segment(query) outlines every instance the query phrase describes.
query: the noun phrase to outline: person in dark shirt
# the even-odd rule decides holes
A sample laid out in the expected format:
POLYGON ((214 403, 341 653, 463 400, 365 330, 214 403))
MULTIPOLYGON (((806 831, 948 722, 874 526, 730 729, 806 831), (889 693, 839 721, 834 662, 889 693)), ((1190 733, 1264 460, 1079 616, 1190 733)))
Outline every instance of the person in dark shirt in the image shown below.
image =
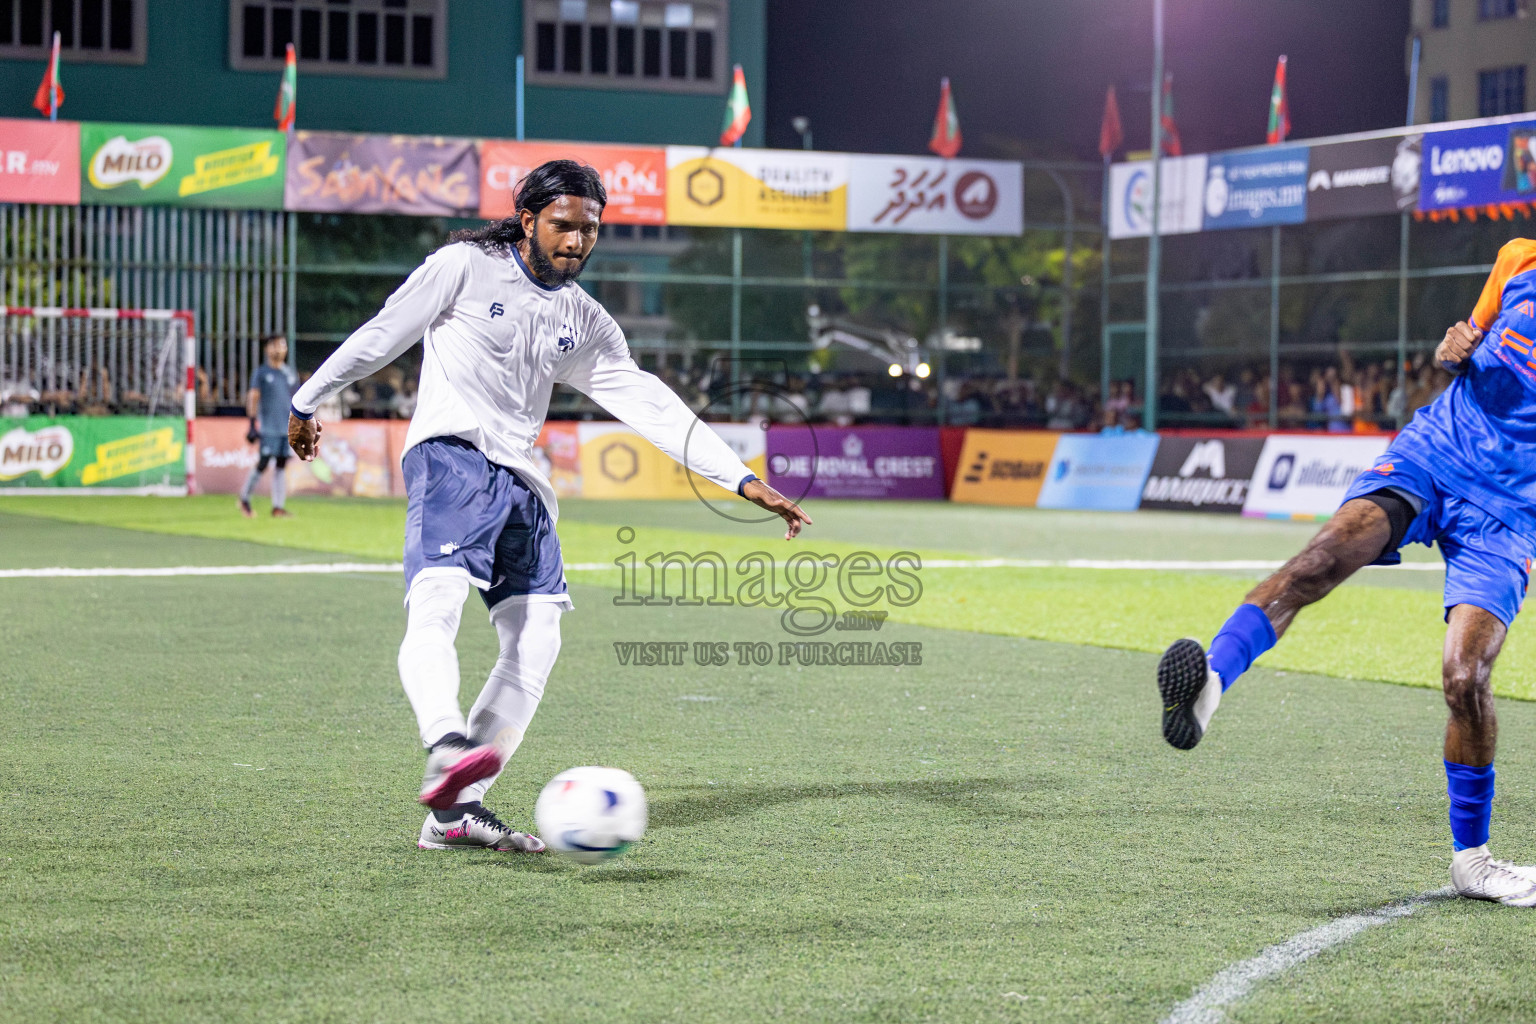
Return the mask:
POLYGON ((239 509, 248 518, 253 515, 250 499, 269 463, 275 460, 276 464, 271 487, 273 516, 281 518, 291 515, 285 508, 286 488, 285 469, 288 459, 294 454, 288 442, 288 415, 293 394, 299 383, 296 371, 286 363, 288 348, 286 337, 275 333, 263 340, 264 364, 253 373, 246 399, 246 412, 252 422, 246 439, 259 447, 258 461, 249 474, 240 494, 239 509))

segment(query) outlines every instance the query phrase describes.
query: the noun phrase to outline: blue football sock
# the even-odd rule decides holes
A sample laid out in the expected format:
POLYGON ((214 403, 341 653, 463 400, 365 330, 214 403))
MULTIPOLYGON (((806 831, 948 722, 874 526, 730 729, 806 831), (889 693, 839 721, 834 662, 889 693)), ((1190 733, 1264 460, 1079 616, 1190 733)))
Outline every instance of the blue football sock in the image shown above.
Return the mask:
POLYGON ((1276 633, 1266 614, 1258 606, 1244 603, 1238 607, 1213 639, 1208 652, 1209 663, 1222 679, 1223 692, 1227 689, 1248 669, 1255 659, 1273 647, 1277 641, 1276 633))
POLYGON ((1495 774, 1492 762, 1485 766, 1470 766, 1444 761, 1450 800, 1449 816, 1454 848, 1458 851, 1485 845, 1489 837, 1491 810, 1495 787, 1495 774))

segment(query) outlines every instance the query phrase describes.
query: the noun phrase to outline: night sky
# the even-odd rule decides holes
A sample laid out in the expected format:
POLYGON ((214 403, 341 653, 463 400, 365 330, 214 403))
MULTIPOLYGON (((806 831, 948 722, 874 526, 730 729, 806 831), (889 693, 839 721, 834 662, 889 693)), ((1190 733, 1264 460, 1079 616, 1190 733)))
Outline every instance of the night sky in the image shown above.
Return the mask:
MULTIPOLYGON (((768 101, 753 113, 766 117, 767 144, 792 149, 801 144, 789 121, 797 113, 810 116, 816 149, 870 152, 923 153, 931 129, 941 75, 951 79, 965 142, 965 156, 1006 156, 1006 139, 1029 155, 1095 159, 1105 88, 1116 84, 1129 149, 1148 148, 1149 82, 1152 68, 1150 0, 768 0, 768 101)), ((1287 53, 1293 139, 1391 127, 1405 122, 1407 98, 1406 39, 1409 27, 1407 0, 1165 0, 1166 62, 1174 77, 1174 105, 1186 153, 1263 143, 1276 57, 1287 53)))

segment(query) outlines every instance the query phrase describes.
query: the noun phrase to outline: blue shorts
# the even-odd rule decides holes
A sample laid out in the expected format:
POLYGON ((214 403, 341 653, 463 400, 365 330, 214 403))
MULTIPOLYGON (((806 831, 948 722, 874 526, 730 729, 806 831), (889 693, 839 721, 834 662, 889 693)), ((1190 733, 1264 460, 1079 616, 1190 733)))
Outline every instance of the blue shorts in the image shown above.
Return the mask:
POLYGON ((272 458, 288 458, 293 457, 294 453, 289 443, 287 435, 264 435, 260 436, 258 452, 259 457, 272 458))
POLYGON ((402 459, 408 501, 404 561, 407 592, 418 578, 462 574, 479 590, 488 609, 507 601, 551 601, 570 606, 559 541, 544 502, 511 470, 492 463, 469 442, 449 437, 434 437, 411 447, 402 459))
MULTIPOLYGON (((1447 614, 1457 604, 1470 604, 1490 612, 1508 626, 1514 621, 1524 600, 1531 567, 1533 543, 1478 506, 1444 490, 1431 473, 1390 448, 1377 458, 1375 466, 1360 475, 1347 490, 1344 502, 1383 490, 1403 491, 1421 506, 1408 528, 1401 543, 1438 544, 1446 565, 1444 604, 1447 614)), ((1385 552, 1376 564, 1397 564, 1402 560, 1396 550, 1385 552)))

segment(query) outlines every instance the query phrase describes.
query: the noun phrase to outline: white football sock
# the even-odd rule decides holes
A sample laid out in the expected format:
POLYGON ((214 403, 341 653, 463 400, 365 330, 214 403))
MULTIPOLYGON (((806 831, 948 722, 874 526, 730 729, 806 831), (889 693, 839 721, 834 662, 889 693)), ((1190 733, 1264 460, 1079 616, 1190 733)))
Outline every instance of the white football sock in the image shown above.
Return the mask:
POLYGON ((285 507, 286 491, 286 474, 284 465, 274 463, 271 490, 272 505, 276 509, 281 509, 285 507))
MULTIPOLYGON (((489 614, 501 644, 498 659, 469 716, 469 735, 475 743, 495 742, 504 762, 516 751, 536 711, 561 647, 560 618, 568 605, 552 601, 504 601, 489 614)), ((491 776, 463 789, 457 798, 460 803, 480 801, 497 776, 491 776)))
POLYGON ((450 733, 468 734, 466 722, 459 706, 459 669, 455 640, 470 584, 466 576, 453 575, 416 579, 409 592, 407 629, 399 651, 398 664, 402 685, 416 715, 423 745, 429 747, 450 733))
POLYGON ((240 494, 241 501, 248 503, 259 483, 262 471, 259 467, 259 463, 253 465, 242 487, 240 494))

